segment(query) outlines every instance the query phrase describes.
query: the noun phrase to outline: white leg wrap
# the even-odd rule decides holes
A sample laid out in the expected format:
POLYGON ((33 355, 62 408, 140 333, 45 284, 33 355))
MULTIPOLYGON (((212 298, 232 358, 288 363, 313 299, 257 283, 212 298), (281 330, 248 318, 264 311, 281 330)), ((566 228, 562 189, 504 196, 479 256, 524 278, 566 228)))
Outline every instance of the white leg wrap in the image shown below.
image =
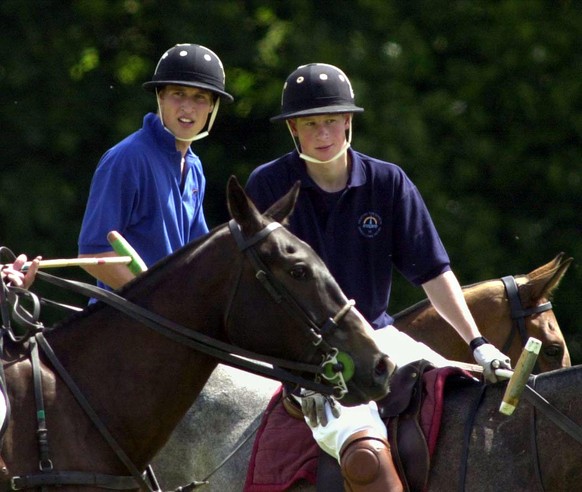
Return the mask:
POLYGON ((0 391, 0 429, 2 426, 6 418, 7 412, 7 407, 5 398, 4 394, 0 391))

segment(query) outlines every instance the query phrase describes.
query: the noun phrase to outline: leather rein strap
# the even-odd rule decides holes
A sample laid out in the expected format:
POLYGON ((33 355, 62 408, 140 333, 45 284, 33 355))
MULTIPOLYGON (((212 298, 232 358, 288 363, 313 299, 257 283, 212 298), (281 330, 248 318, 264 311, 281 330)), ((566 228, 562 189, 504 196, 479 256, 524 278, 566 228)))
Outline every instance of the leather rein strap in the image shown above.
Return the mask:
POLYGON ((229 365, 273 379, 298 384, 325 394, 331 394, 332 390, 329 386, 315 383, 278 368, 283 367, 299 371, 317 374, 321 372, 320 366, 289 361, 266 356, 252 352, 207 336, 182 326, 168 319, 150 311, 114 293, 89 284, 71 280, 62 279, 40 271, 36 275, 50 283, 99 300, 111 306, 157 332, 177 342, 214 357, 229 365), (270 367, 255 361, 259 361, 275 366, 270 367))

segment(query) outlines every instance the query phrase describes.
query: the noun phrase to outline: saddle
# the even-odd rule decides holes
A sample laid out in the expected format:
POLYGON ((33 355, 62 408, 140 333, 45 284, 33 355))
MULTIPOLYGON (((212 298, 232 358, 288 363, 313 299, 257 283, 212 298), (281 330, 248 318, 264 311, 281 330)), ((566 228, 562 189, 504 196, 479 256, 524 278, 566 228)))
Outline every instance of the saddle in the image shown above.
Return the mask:
POLYGON ((425 360, 419 360, 399 368, 393 376, 390 384, 391 390, 387 397, 378 402, 379 413, 386 425, 393 459, 405 490, 412 492, 421 492, 425 489, 429 474, 430 466, 430 452, 426 437, 420 423, 420 416, 424 392, 423 379, 424 373, 435 368, 431 363, 425 360))

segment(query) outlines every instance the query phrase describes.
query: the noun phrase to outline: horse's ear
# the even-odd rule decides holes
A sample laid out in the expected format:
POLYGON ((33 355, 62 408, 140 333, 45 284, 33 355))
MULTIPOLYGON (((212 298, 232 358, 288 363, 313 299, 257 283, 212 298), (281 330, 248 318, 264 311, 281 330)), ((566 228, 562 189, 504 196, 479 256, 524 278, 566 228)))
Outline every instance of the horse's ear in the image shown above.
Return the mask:
POLYGON ((534 270, 527 275, 528 281, 524 286, 528 292, 531 299, 537 300, 543 298, 550 298, 562 279, 572 262, 574 258, 565 258, 564 253, 560 253, 550 262, 534 270))
POLYGON ((241 229, 246 230, 250 233, 261 228, 261 216, 257 209, 247 195, 235 176, 230 176, 227 185, 227 203, 229 212, 231 216, 241 227, 241 229))
POLYGON ((284 222, 287 217, 290 216, 294 209, 298 196, 300 188, 300 181, 296 181, 292 188, 266 211, 264 215, 268 216, 279 222, 284 222))

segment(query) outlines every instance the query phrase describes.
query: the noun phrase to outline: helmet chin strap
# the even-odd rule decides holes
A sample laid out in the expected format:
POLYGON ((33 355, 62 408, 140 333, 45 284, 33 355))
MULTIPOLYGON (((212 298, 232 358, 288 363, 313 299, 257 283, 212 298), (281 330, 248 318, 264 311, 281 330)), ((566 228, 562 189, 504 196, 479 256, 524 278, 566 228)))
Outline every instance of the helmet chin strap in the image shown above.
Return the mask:
POLYGON ((158 109, 158 114, 162 124, 163 128, 169 133, 177 140, 182 142, 186 142, 190 143, 194 141, 199 140, 208 136, 216 118, 218 110, 220 103, 220 97, 217 96, 212 113, 211 113, 207 128, 207 130, 194 136, 191 138, 182 138, 175 135, 164 123, 163 116, 159 99, 158 89, 156 88, 155 90, 158 109))
POLYGON ((303 153, 298 142, 298 138, 294 135, 288 120, 286 120, 287 127, 291 135, 295 146, 301 158, 307 161, 318 164, 323 164, 331 162, 335 160, 347 152, 351 145, 352 135, 352 130, 351 117, 348 132, 348 136, 338 153, 331 158, 327 160, 323 161, 303 153))

